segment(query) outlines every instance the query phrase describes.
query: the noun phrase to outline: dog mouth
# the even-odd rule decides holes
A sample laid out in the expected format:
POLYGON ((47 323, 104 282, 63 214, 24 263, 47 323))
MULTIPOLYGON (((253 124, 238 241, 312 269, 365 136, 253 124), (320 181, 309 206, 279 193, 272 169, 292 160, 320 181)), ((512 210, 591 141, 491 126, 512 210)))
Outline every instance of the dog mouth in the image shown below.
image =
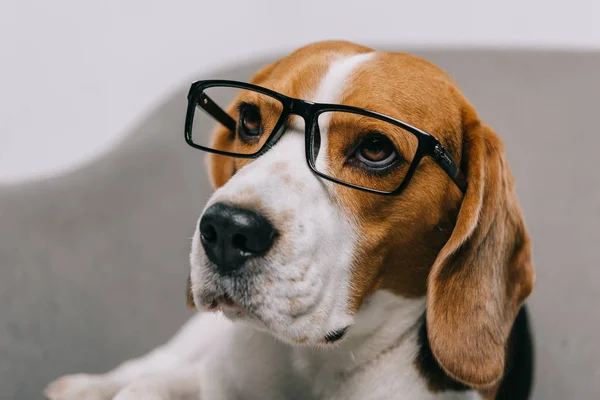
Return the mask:
MULTIPOLYGON (((202 306, 206 312, 220 312, 226 317, 231 320, 235 320, 243 318, 250 322, 254 322, 255 327, 261 330, 270 331, 269 324, 256 313, 251 311, 252 307, 249 308, 242 305, 226 293, 221 293, 202 296, 202 306)), ((339 329, 331 330, 319 339, 312 341, 312 344, 325 346, 340 342, 346 335, 349 325, 339 329)), ((281 337, 284 340, 289 340, 297 344, 306 343, 306 340, 300 340, 297 338, 290 338, 285 335, 281 337)))
POLYGON ((245 309, 234 301, 228 294, 222 294, 214 297, 205 305, 206 310, 210 312, 215 312, 219 311, 223 312, 226 316, 231 317, 235 317, 239 318, 247 313, 245 309))
POLYGON ((334 331, 333 331, 327 334, 324 339, 325 343, 329 344, 337 342, 341 340, 345 335, 348 329, 348 325, 347 327, 334 331))
POLYGON ((210 310, 216 310, 220 307, 235 307, 236 305, 229 295, 225 294, 220 296, 214 297, 210 303, 207 307, 210 310))
POLYGON ((327 303, 326 287, 311 285, 308 291, 302 281, 282 280, 273 271, 263 266, 256 274, 246 270, 242 273, 224 276, 215 272, 211 264, 205 262, 203 273, 195 289, 194 298, 197 305, 206 312, 218 313, 232 321, 243 321, 258 330, 269 333, 285 342, 298 345, 329 346, 340 343, 346 339, 350 321, 345 324, 337 319, 332 305, 327 303))

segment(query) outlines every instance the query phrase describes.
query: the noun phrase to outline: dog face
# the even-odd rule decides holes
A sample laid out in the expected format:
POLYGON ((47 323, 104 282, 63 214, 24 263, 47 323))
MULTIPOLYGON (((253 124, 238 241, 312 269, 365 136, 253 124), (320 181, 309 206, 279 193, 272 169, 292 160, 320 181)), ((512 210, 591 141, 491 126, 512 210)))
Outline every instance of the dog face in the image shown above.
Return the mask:
MULTIPOLYGON (((408 187, 399 196, 384 196, 363 192, 325 181, 309 170, 304 153, 304 128, 302 118, 293 119, 275 146, 255 160, 210 155, 209 160, 212 181, 217 189, 200 217, 191 247, 191 293, 196 306, 212 310, 221 308, 227 317, 242 319, 290 343, 327 344, 343 336, 366 297, 378 290, 387 290, 406 298, 427 297, 427 322, 432 351, 446 372, 456 379, 474 386, 488 386, 501 377, 504 364, 504 345, 518 307, 532 289, 533 277, 528 240, 499 138, 480 122, 473 108, 462 95, 453 81, 440 69, 417 57, 396 53, 385 53, 345 42, 326 42, 309 45, 258 72, 251 82, 290 96, 315 102, 345 104, 366 108, 400 119, 436 136, 467 172, 468 188, 465 195, 431 159, 422 160, 408 187), (215 265, 202 242, 201 225, 218 212, 221 218, 245 220, 268 242, 262 255, 247 260, 234 272, 215 265), (472 345, 477 346, 477 355, 473 357, 472 345)), ((327 152, 349 139, 332 125, 321 134, 321 151, 327 152)), ((239 144, 225 128, 215 130, 213 138, 222 149, 235 149, 239 144)), ((383 179, 375 174, 362 179, 383 179)), ((232 109, 244 99, 235 100, 232 109)))

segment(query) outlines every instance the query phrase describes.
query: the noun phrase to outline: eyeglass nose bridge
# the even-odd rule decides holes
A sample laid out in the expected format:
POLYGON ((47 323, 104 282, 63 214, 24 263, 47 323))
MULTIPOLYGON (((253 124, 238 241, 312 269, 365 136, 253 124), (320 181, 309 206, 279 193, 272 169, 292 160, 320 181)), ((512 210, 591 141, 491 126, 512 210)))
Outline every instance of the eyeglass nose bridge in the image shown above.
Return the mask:
POLYGON ((291 114, 301 116, 306 122, 310 114, 310 109, 316 104, 309 101, 299 99, 291 98, 289 108, 291 114))
POLYGON ((289 98, 289 102, 286 108, 287 110, 280 120, 280 121, 275 128, 275 132, 273 136, 270 140, 270 147, 277 143, 282 137, 286 130, 287 123, 291 117, 295 115, 300 117, 304 120, 305 128, 305 135, 308 136, 310 128, 313 123, 314 117, 311 109, 315 104, 315 103, 301 99, 289 98))

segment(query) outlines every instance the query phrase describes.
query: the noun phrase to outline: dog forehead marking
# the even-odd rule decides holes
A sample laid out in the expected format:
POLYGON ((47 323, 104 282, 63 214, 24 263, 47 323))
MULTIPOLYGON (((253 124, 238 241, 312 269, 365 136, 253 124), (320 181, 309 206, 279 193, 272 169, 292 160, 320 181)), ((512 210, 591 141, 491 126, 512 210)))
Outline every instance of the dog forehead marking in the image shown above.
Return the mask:
MULTIPOLYGON (((368 52, 335 59, 332 63, 327 72, 321 81, 313 98, 313 102, 324 103, 338 103, 342 101, 343 93, 349 82, 349 78, 361 65, 374 57, 375 52, 368 52)), ((328 129, 331 113, 324 113, 319 116, 319 125, 321 136, 321 140, 320 153, 324 155, 327 154, 328 144, 328 129)), ((327 171, 327 157, 320 156, 316 161, 317 168, 322 171, 327 171)))
MULTIPOLYGON (((242 207, 254 208, 259 203, 259 212, 264 213, 274 225, 281 229, 277 250, 268 254, 269 265, 264 266, 274 282, 285 282, 285 296, 277 295, 277 284, 268 290, 256 289, 266 305, 259 309, 261 317, 272 329, 287 338, 299 338, 306 336, 314 343, 321 341, 330 333, 339 331, 352 324, 354 312, 348 307, 351 289, 351 272, 356 244, 356 229, 351 215, 336 202, 331 200, 331 191, 322 185, 323 181, 309 169, 304 158, 304 121, 299 117, 299 126, 290 126, 278 142, 265 154, 244 166, 224 185, 217 190, 209 202, 224 201, 242 207), (297 305, 316 309, 306 315, 294 319, 297 305), (323 313, 323 317, 318 321, 312 320, 313 314, 323 313), (304 293, 298 301, 290 303, 300 292, 304 293), (300 195, 298 190, 289 190, 299 185, 303 186, 300 195), (294 282, 291 277, 301 278, 294 282), (308 231, 312 234, 301 234, 308 231)), ((312 76, 313 90, 295 96, 323 103, 338 103, 343 101, 343 97, 357 69, 373 57, 375 53, 345 55, 337 53, 330 56, 329 66, 322 76, 312 76)), ((321 151, 325 152, 327 123, 322 125, 321 151)), ((217 282, 212 286, 220 291, 217 282)))
POLYGON ((311 101, 322 103, 335 103, 340 101, 347 83, 348 79, 355 70, 362 64, 374 57, 375 52, 363 53, 343 57, 335 58, 324 77, 322 79, 311 101))

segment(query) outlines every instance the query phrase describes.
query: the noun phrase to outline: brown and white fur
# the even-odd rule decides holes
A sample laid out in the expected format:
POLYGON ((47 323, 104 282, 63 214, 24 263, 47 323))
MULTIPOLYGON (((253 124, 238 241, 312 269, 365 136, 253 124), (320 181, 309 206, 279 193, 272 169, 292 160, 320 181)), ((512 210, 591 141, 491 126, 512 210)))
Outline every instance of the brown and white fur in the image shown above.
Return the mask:
MULTIPOLYGON (((400 196, 379 196, 327 182, 312 173, 305 162, 303 121, 297 119, 271 150, 252 161, 218 156, 210 156, 211 179, 217 189, 206 207, 221 201, 266 215, 282 234, 267 255, 251 261, 248 275, 224 277, 209 271, 197 228, 191 250, 191 295, 200 312, 184 325, 172 340, 140 359, 130 360, 104 375, 68 375, 49 385, 44 394, 52 400, 91 399, 345 399, 462 399, 527 398, 531 369, 526 316, 522 305, 535 283, 530 242, 500 138, 485 124, 448 75, 427 61, 407 54, 382 52, 347 42, 325 42, 308 45, 259 71, 251 81, 290 96, 317 102, 355 105, 396 117, 435 135, 459 162, 468 179, 468 189, 464 195, 434 162, 424 158, 407 188, 400 196), (325 337, 348 327, 345 337, 331 344, 325 337), (222 313, 206 312, 218 305, 222 313)), ((322 133, 322 151, 345 136, 322 133)), ((234 145, 225 131, 217 129, 214 138, 222 146, 234 145)))

